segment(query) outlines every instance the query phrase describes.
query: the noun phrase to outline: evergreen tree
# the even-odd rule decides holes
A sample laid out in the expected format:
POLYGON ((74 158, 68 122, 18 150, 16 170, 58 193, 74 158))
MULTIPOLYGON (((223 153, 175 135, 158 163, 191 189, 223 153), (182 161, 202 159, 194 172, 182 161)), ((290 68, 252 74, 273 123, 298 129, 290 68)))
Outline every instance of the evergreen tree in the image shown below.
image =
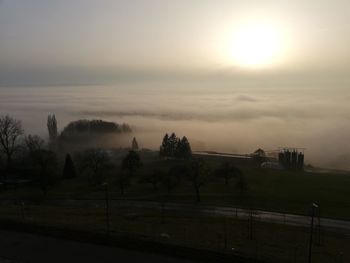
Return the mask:
POLYGON ((77 173, 76 172, 75 166, 71 157, 70 154, 67 154, 65 160, 64 168, 63 170, 63 174, 62 178, 65 179, 70 179, 76 177, 77 173))
POLYGON ((139 147, 135 137, 134 137, 132 141, 132 147, 131 147, 133 151, 135 151, 139 150, 139 147))
POLYGON ((188 140, 185 136, 181 139, 177 137, 175 133, 172 133, 170 136, 166 134, 163 139, 162 144, 160 147, 160 156, 167 157, 174 157, 186 159, 190 158, 192 154, 192 152, 190 144, 188 140))
POLYGON ((187 159, 191 157, 192 153, 190 143, 189 143, 187 138, 184 136, 179 142, 177 146, 177 156, 181 158, 187 159))
POLYGON ((173 157, 177 156, 176 155, 177 149, 177 147, 179 143, 179 139, 177 138, 175 133, 172 133, 168 140, 168 144, 169 150, 168 156, 173 157))
POLYGON ((165 157, 169 155, 169 143, 168 145, 169 137, 168 135, 167 132, 163 138, 162 145, 160 147, 160 156, 165 157))

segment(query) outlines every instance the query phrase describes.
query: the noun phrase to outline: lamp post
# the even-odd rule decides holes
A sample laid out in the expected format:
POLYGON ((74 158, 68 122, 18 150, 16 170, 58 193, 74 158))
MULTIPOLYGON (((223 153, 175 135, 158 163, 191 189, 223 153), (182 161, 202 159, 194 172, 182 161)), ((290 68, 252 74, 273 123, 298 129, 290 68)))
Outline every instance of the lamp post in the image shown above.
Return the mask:
POLYGON ((315 212, 315 208, 316 210, 319 206, 315 203, 312 203, 311 219, 310 230, 309 248, 308 263, 311 263, 312 248, 313 236, 314 220, 315 212))
POLYGON ((110 221, 109 204, 109 198, 108 187, 108 183, 106 182, 102 184, 105 188, 105 200, 106 204, 105 202, 106 214, 106 220, 107 234, 110 234, 110 221))

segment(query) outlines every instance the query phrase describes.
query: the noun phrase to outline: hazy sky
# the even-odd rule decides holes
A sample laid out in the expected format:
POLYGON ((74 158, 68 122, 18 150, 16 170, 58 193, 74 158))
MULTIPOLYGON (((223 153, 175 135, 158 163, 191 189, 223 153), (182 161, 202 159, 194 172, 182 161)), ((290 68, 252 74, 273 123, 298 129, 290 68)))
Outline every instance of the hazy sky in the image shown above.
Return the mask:
POLYGON ((174 132, 188 136, 194 149, 247 153, 259 148, 272 149, 282 146, 307 147, 306 161, 319 165, 350 169, 350 103, 350 0, 211 0, 124 0, 0 0, 0 88, 0 114, 10 114, 21 120, 27 133, 38 133, 46 137, 45 121, 48 113, 56 113, 60 129, 70 121, 80 118, 99 118, 131 124, 142 147, 157 149, 164 132, 174 132))
POLYGON ((312 76, 325 73, 345 76, 349 69, 350 53, 350 0, 286 0, 270 1, 206 0, 196 1, 180 0, 176 1, 158 0, 130 0, 126 1, 108 0, 58 0, 54 1, 40 0, 0 0, 0 84, 5 85, 41 82, 48 84, 63 83, 73 81, 87 83, 126 78, 168 76, 216 75, 220 74, 235 75, 251 74, 255 69, 242 69, 232 57, 230 53, 234 47, 232 40, 236 33, 241 31, 245 32, 250 27, 256 28, 260 25, 267 25, 278 37, 278 53, 276 62, 262 69, 274 73, 291 75, 303 72, 311 72, 312 76))

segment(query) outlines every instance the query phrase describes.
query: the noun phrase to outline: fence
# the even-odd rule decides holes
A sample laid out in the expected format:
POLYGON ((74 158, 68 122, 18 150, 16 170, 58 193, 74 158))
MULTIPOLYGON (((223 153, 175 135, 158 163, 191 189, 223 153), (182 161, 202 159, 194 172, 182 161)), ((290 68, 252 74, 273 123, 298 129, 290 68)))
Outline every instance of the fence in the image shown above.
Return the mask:
MULTIPOLYGON (((80 230, 117 236, 125 236, 194 248, 199 248, 247 257, 270 262, 308 262, 310 233, 310 217, 234 208, 218 208, 204 206, 122 200, 107 200, 47 200, 42 203, 38 203, 27 201, 3 201, 0 206, 0 219, 29 222, 45 226, 58 226, 62 228, 80 230)), ((350 246, 350 236, 347 230, 348 222, 340 221, 339 228, 330 226, 338 222, 316 218, 312 251, 312 262, 327 263, 350 262, 350 254, 348 250, 350 246)))

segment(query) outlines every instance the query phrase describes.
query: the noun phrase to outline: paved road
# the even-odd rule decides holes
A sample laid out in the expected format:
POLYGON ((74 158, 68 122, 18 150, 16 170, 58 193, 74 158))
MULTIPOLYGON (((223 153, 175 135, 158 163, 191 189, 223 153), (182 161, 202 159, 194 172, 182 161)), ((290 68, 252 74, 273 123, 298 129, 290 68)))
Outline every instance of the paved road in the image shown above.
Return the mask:
MULTIPOLYGON (((253 219, 258 221, 296 226, 302 226, 309 227, 311 218, 309 216, 297 215, 266 211, 245 209, 230 207, 208 206, 198 205, 192 204, 170 203, 163 204, 159 202, 141 201, 119 200, 110 200, 110 207, 130 207, 137 208, 160 209, 188 212, 203 213, 215 216, 226 216, 235 217, 243 219, 248 219, 251 215, 253 219)), ((322 218, 315 218, 315 224, 321 223, 320 224, 322 228, 326 228, 331 231, 344 233, 350 235, 350 221, 322 218)), ((50 200, 49 204, 54 205, 78 207, 105 207, 105 200, 50 200)))
MULTIPOLYGON (((272 223, 308 227, 310 224, 310 216, 299 215, 257 210, 244 209, 231 207, 207 206, 192 204, 170 203, 165 203, 146 201, 116 200, 110 200, 109 203, 112 208, 124 207, 135 208, 160 209, 197 213, 202 213, 217 216, 226 216, 235 217, 243 219, 247 219, 252 216, 253 220, 272 223)), ((57 200, 47 200, 45 204, 54 206, 75 207, 105 207, 105 200, 84 200, 76 199, 78 200, 59 199, 57 200)), ((337 232, 350 235, 350 221, 323 218, 317 219, 316 217, 315 222, 316 226, 320 222, 321 227, 330 231, 337 232)), ((1 202, 13 203, 13 201, 7 200, 9 201, 2 200, 1 202)))
POLYGON ((169 263, 192 263, 196 262, 187 260, 170 258, 165 256, 128 250, 124 249, 65 240, 24 233, 3 231, 0 231, 0 263, 55 263, 71 263, 103 263, 136 262, 169 263))

